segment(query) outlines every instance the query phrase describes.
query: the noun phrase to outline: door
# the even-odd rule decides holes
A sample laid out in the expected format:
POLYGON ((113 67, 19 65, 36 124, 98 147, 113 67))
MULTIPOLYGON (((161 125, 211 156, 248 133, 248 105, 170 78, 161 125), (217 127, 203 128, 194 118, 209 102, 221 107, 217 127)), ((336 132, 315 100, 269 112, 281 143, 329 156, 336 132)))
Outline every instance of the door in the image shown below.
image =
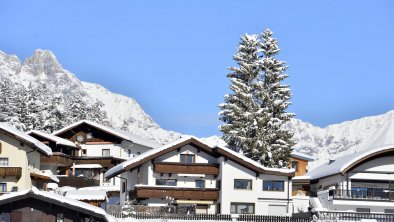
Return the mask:
POLYGON ((18 211, 12 211, 10 217, 10 221, 13 222, 21 222, 22 220, 22 212, 18 211))

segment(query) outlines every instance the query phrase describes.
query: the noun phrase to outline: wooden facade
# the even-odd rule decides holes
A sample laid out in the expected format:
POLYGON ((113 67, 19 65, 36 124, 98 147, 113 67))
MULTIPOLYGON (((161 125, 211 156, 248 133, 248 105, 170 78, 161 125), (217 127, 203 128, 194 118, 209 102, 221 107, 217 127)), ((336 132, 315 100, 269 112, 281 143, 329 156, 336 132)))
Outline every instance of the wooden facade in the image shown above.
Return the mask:
POLYGON ((308 160, 302 159, 296 157, 292 157, 291 160, 291 167, 294 168, 294 167, 296 168, 295 174, 295 176, 302 176, 306 174, 307 172, 308 160), (296 164, 298 165, 295 167, 295 165, 296 164))
POLYGON ((175 163, 161 162, 159 163, 154 163, 154 172, 159 173, 171 173, 192 174, 201 174, 212 175, 217 176, 219 173, 219 164, 196 163, 175 163))
POLYGON ((165 198, 169 197, 177 199, 182 199, 203 200, 218 200, 219 196, 219 189, 213 188, 194 188, 172 187, 158 187, 154 186, 150 187, 145 186, 141 187, 137 187, 131 192, 130 196, 138 199, 157 198, 165 198))
POLYGON ((86 123, 81 123, 83 124, 78 125, 73 128, 63 132, 58 133, 56 136, 58 136, 64 138, 73 142, 85 144, 85 143, 90 144, 94 143, 95 144, 101 144, 99 143, 106 144, 120 144, 124 138, 120 138, 117 136, 96 128, 86 123), (81 142, 77 140, 78 136, 83 137, 83 141, 81 142))
POLYGON ((20 167, 0 167, 0 177, 14 176, 19 178, 22 174, 22 168, 20 167))

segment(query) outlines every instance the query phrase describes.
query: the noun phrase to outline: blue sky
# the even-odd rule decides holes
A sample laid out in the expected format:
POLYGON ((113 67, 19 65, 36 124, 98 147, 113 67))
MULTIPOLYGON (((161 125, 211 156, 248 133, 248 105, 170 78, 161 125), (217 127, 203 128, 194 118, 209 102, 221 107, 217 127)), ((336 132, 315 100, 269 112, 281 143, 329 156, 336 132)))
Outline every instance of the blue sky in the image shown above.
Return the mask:
POLYGON ((288 62, 290 78, 286 81, 293 87, 293 106, 288 110, 296 113, 298 118, 316 125, 321 126, 371 115, 381 114, 394 108, 394 1, 208 1, 100 1, 94 0, 40 1, 0 1, 0 50, 17 55, 23 59, 32 54, 35 49, 39 48, 52 50, 64 67, 78 76, 81 80, 98 83, 115 92, 135 98, 152 118, 164 128, 187 134, 202 136, 218 135, 218 104, 223 102, 223 95, 229 92, 229 82, 226 77, 227 67, 233 65, 232 56, 235 52, 240 36, 245 33, 259 33, 266 28, 273 30, 282 50, 279 58, 288 62))

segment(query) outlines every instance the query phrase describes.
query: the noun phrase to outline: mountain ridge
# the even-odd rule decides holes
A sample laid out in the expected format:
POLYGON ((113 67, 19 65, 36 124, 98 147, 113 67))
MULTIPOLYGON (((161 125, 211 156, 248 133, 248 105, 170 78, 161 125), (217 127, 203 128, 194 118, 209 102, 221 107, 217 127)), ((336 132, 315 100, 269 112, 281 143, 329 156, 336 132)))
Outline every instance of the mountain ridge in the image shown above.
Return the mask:
MULTIPOLYGON (((96 101, 103 103, 102 109, 107 113, 111 127, 120 128, 147 139, 163 144, 170 142, 180 137, 180 133, 164 130, 146 113, 136 100, 130 97, 113 92, 98 84, 79 80, 76 75, 64 69, 55 56, 51 51, 38 49, 34 52, 32 56, 27 58, 22 63, 16 55, 8 55, 0 50, 0 80, 9 80, 14 82, 16 87, 37 87, 41 83, 46 83, 49 95, 61 94, 69 105, 75 97, 81 97, 83 103, 92 104, 96 101)), ((285 126, 293 132, 296 144, 293 149, 316 157, 315 165, 319 164, 343 154, 355 152, 373 146, 394 143, 394 119, 394 109, 384 114, 356 119, 321 127, 312 124, 295 118, 285 126)), ((211 144, 225 145, 217 135, 206 139, 211 144)))
POLYGON ((9 55, 4 52, 0 51, 0 79, 7 79, 26 88, 31 87, 36 88, 40 83, 44 83, 51 95, 61 94, 68 105, 74 97, 80 96, 85 104, 92 104, 97 101, 103 104, 102 108, 106 113, 111 126, 115 128, 121 128, 148 139, 163 144, 170 142, 181 135, 175 132, 162 129, 153 120, 134 99, 117 93, 113 93, 99 84, 86 82, 79 80, 76 75, 63 68, 53 53, 48 50, 36 49, 31 57, 26 58, 22 63, 16 55, 9 55))

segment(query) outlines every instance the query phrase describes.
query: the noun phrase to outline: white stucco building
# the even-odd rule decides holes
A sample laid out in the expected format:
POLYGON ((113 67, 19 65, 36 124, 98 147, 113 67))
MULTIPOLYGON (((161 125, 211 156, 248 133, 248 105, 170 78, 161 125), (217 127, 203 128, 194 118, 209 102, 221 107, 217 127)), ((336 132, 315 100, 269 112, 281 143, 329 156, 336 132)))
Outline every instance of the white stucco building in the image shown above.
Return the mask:
POLYGON ((24 133, 2 123, 0 123, 0 193, 12 192, 29 189, 33 186, 35 186, 40 189, 45 189, 48 182, 52 181, 57 182, 57 178, 52 176, 50 172, 40 170, 40 155, 48 156, 52 155, 51 149, 39 141, 24 133))
POLYGON ((119 175, 123 178, 120 194, 122 204, 127 200, 132 200, 136 204, 152 206, 177 205, 196 205, 197 213, 248 214, 290 215, 293 211, 291 195, 292 184, 291 179, 295 173, 294 169, 285 169, 267 168, 227 148, 217 146, 213 147, 194 137, 188 136, 158 148, 153 149, 120 164, 106 172, 105 177, 112 178, 119 175))
POLYGON ((313 208, 318 211, 339 211, 371 213, 394 213, 394 145, 382 145, 384 146, 371 147, 352 154, 346 155, 330 161, 313 169, 306 174, 304 183, 310 183, 311 195, 311 204, 313 208))

